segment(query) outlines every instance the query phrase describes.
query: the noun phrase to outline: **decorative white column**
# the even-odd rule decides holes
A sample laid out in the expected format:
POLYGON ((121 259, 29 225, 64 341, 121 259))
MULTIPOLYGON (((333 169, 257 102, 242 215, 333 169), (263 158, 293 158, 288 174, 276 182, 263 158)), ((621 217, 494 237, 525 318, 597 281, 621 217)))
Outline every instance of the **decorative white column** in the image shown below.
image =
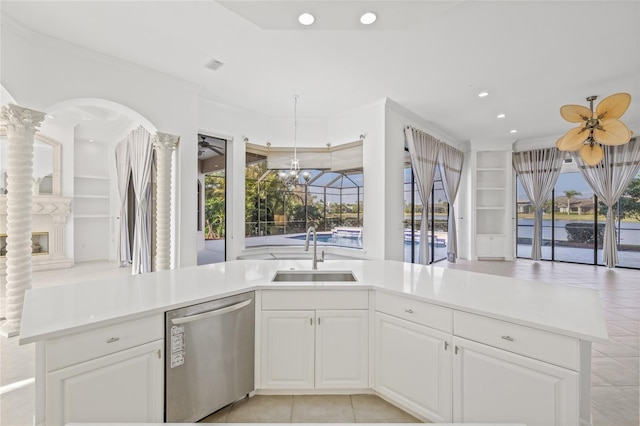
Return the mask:
POLYGON ((179 141, 179 136, 157 132, 153 139, 153 145, 156 152, 157 166, 156 203, 156 270, 166 270, 171 269, 171 201, 172 179, 172 155, 179 141))
POLYGON ((32 269, 32 194, 33 154, 34 136, 37 128, 44 119, 44 113, 17 106, 11 103, 0 108, 0 126, 6 127, 8 144, 7 159, 7 242, 6 265, 6 320, 0 328, 0 334, 9 337, 19 334, 25 291, 31 287, 32 269))

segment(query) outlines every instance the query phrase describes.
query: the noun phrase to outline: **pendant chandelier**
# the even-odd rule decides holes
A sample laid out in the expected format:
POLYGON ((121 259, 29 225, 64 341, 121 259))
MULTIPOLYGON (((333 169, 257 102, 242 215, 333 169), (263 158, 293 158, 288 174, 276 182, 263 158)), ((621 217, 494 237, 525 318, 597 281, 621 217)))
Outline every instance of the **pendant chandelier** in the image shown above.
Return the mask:
POLYGON ((572 123, 580 123, 580 125, 570 130, 556 142, 557 148, 562 151, 580 151, 580 156, 588 166, 597 165, 603 159, 604 153, 601 145, 608 145, 613 146, 622 145, 630 141, 632 133, 619 118, 626 112, 632 97, 626 93, 618 93, 601 100, 594 112, 593 103, 597 96, 592 96, 585 98, 590 104, 589 108, 579 105, 565 105, 561 107, 560 114, 566 120, 572 123))
POLYGON ((301 176, 307 182, 311 175, 309 171, 302 171, 297 156, 297 103, 299 96, 294 94, 294 151, 289 170, 281 170, 278 174, 279 177, 289 189, 293 189, 295 185, 299 183, 301 176))

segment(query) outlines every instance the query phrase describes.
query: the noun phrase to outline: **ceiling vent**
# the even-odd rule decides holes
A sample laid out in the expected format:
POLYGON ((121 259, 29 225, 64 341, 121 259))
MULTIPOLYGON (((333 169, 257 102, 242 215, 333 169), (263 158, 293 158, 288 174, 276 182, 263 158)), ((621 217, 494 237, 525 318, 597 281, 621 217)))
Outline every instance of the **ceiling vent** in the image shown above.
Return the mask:
POLYGON ((224 64, 224 63, 214 59, 210 60, 205 66, 210 69, 214 71, 216 71, 220 69, 224 64))

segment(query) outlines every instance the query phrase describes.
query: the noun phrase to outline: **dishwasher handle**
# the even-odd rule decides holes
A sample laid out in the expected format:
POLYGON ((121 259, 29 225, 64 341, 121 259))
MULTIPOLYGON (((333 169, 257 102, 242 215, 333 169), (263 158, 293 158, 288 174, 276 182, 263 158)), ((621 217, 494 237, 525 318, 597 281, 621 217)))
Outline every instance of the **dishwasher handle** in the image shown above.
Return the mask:
POLYGON ((188 323, 212 317, 220 315, 241 309, 252 303, 252 298, 239 303, 222 308, 193 315, 189 316, 170 319, 173 325, 188 323))

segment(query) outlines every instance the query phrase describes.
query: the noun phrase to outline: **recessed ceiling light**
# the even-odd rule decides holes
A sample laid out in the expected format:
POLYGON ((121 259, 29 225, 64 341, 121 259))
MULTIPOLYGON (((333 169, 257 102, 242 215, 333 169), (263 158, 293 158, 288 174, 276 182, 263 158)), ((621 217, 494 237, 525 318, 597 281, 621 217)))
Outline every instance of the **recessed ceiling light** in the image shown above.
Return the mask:
POLYGON ((500 119, 503 118, 507 117, 506 116, 506 114, 502 113, 500 115, 499 113, 496 117, 500 119))
POLYGON ((220 61, 215 59, 211 59, 206 65, 205 63, 205 67, 214 71, 216 71, 220 69, 224 64, 224 63, 220 61))
POLYGON ((90 139, 87 141, 91 142, 94 142, 94 139, 90 139))
POLYGON ((512 129, 511 131, 510 129, 510 133, 517 133, 517 130, 516 129, 512 129))
POLYGON ((300 14, 298 18, 299 23, 306 26, 310 25, 314 23, 315 19, 313 15, 305 12, 305 13, 300 14))
POLYGON ((478 97, 485 97, 489 95, 489 93, 485 91, 481 92, 478 95, 478 97))
POLYGON ((368 25, 372 24, 377 20, 377 16, 375 13, 371 12, 366 12, 368 13, 365 13, 361 16, 360 21, 363 25, 368 25))

